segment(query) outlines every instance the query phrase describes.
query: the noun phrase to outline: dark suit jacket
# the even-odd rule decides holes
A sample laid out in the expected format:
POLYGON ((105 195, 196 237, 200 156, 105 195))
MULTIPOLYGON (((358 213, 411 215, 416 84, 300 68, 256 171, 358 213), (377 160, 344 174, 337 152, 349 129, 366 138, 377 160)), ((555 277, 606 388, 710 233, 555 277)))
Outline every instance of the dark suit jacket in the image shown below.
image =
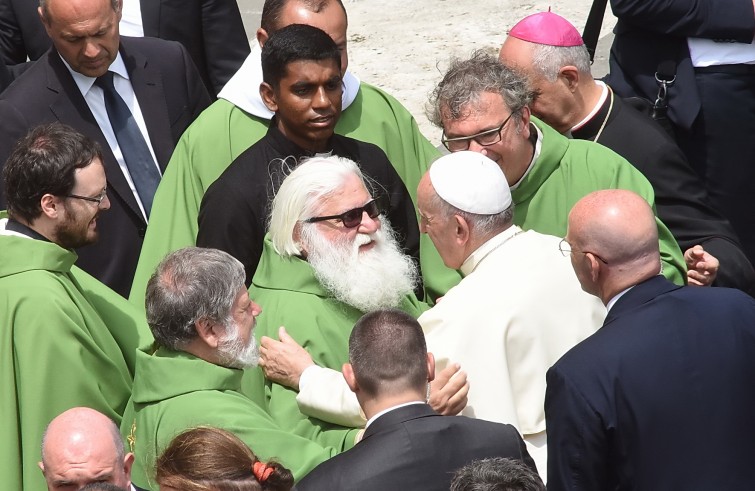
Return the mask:
MULTIPOLYGON (((144 35, 179 42, 187 49, 198 69, 209 93, 214 97, 241 65, 250 52, 249 44, 236 0, 140 0, 144 35)), ((50 48, 51 43, 37 13, 38 0, 0 0, 0 52, 8 65, 23 64, 27 58, 37 60, 50 48)), ((13 71, 17 74, 25 68, 20 66, 13 71)))
POLYGON ((615 37, 610 56, 610 74, 606 80, 622 97, 641 96, 654 101, 658 91, 655 75, 659 63, 666 60, 675 61, 678 65, 676 82, 669 92, 669 118, 685 129, 690 128, 700 109, 700 101, 695 81, 695 76, 686 40, 688 36, 715 39, 727 39, 750 44, 755 33, 755 20, 752 3, 748 0, 700 0, 693 2, 689 0, 610 0, 611 7, 618 20, 614 30, 615 37))
POLYGON ((755 301, 737 290, 722 288, 679 287, 658 276, 636 286, 619 299, 609 312, 602 328, 563 356, 547 373, 547 387, 545 404, 548 446, 548 490, 739 490, 752 489, 755 482, 755 389, 755 301))
POLYGON ((415 491, 429 490, 445 491, 449 489, 453 473, 459 468, 475 460, 493 457, 506 457, 523 461, 536 472, 535 466, 519 434, 512 426, 459 416, 455 417, 440 416, 425 404, 407 406, 393 410, 379 417, 366 430, 362 441, 350 450, 319 465, 295 487, 301 491, 313 490, 376 491, 405 489, 415 491))
MULTIPOLYGON (((0 95, 0 163, 6 161, 16 141, 33 127, 43 123, 58 121, 69 125, 98 142, 103 150, 111 209, 98 217, 99 243, 78 249, 78 265, 125 297, 128 294, 141 247, 146 224, 125 178, 98 125, 68 70, 55 50, 51 50, 0 95)), ((120 51, 130 76, 132 85, 141 109, 159 166, 164 169, 181 134, 210 102, 208 95, 194 66, 185 49, 179 43, 150 38, 135 38, 121 37, 120 51)), ((4 193, 0 190, 0 209, 5 207, 4 193)))
POLYGON ((649 117, 626 104, 616 95, 610 109, 610 96, 592 120, 571 134, 574 138, 594 140, 605 120, 605 125, 597 141, 625 158, 649 180, 655 192, 657 214, 672 233, 683 251, 697 244, 703 245, 705 249, 719 259, 721 265, 715 285, 736 288, 755 295, 755 271, 741 247, 739 239, 728 221, 713 208, 702 180, 694 171, 679 147, 659 125, 649 117))

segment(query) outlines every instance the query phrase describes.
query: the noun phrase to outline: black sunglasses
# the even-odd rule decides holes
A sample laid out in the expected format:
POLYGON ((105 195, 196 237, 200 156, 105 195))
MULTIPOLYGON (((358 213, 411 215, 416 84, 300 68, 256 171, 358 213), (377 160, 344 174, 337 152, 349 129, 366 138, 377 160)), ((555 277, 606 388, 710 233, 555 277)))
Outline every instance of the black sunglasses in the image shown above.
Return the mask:
POLYGON ((363 206, 355 208, 338 215, 314 217, 304 220, 305 223, 311 223, 333 219, 340 220, 346 228, 354 228, 359 226, 362 221, 363 213, 366 212, 370 218, 374 219, 380 215, 381 211, 380 203, 375 198, 363 206))

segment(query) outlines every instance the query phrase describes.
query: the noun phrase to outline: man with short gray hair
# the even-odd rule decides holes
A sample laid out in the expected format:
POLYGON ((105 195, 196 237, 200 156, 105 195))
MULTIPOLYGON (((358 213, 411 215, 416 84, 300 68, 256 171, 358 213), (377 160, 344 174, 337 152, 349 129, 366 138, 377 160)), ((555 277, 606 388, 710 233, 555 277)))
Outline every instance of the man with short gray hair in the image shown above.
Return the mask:
MULTIPOLYGON (((155 345, 138 351, 133 394, 124 415, 121 431, 131 445, 136 458, 133 469, 133 481, 142 489, 157 489, 151 477, 155 458, 177 433, 191 427, 205 425, 229 429, 242 439, 263 460, 275 457, 299 479, 320 462, 353 445, 355 433, 348 439, 339 434, 338 448, 325 447, 281 429, 264 410, 247 397, 241 389, 243 369, 256 366, 258 354, 253 332, 261 308, 251 300, 244 284, 245 272, 240 262, 222 251, 192 247, 176 251, 165 258, 148 283, 146 303, 147 318, 155 338, 155 345)), ((327 431, 311 439, 327 438, 327 431)))
MULTIPOLYGON (((621 188, 635 190, 653 206, 654 193, 651 185, 633 166, 614 152, 592 142, 569 140, 535 118, 531 118, 529 106, 533 96, 525 78, 482 51, 476 51, 470 59, 453 61, 449 69, 434 91, 431 102, 433 106, 432 121, 443 129, 442 143, 452 152, 470 150, 481 153, 495 161, 505 174, 518 210, 515 223, 525 229, 562 237, 566 232, 566 210, 584 195, 596 189, 621 188)), ((664 224, 658 219, 659 237, 663 261, 663 274, 673 281, 683 283, 686 276, 686 267, 677 243, 664 224)))

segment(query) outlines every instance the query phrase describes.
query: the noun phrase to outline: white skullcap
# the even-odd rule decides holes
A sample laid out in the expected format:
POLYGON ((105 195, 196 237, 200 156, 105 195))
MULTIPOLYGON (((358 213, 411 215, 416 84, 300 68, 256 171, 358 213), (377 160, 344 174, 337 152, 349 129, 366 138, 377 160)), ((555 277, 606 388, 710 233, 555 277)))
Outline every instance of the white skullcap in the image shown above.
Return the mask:
POLYGON ((489 215, 501 213, 511 205, 512 201, 509 185, 503 172, 495 162, 480 153, 469 151, 460 151, 443 156, 434 162, 429 171, 430 180, 438 196, 448 203, 465 212, 482 215, 489 215))

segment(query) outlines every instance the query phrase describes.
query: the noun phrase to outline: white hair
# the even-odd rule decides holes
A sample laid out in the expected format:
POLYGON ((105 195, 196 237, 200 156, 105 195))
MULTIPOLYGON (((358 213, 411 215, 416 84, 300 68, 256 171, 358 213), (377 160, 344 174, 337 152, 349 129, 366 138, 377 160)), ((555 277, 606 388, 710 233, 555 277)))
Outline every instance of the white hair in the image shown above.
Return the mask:
POLYGON ((581 74, 590 74, 590 61, 589 54, 585 45, 566 47, 559 47, 535 43, 531 43, 533 47, 532 49, 533 65, 548 81, 552 82, 557 79, 560 69, 565 66, 575 66, 581 74))
POLYGON ((301 247, 294 239, 294 233, 299 222, 317 215, 321 209, 326 198, 334 193, 340 188, 350 175, 356 175, 364 183, 365 179, 357 164, 349 159, 336 156, 328 157, 313 157, 301 163, 285 178, 272 202, 269 232, 273 247, 278 254, 285 257, 302 254, 301 247))

